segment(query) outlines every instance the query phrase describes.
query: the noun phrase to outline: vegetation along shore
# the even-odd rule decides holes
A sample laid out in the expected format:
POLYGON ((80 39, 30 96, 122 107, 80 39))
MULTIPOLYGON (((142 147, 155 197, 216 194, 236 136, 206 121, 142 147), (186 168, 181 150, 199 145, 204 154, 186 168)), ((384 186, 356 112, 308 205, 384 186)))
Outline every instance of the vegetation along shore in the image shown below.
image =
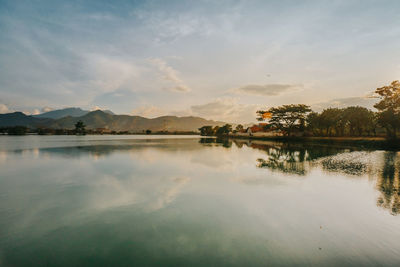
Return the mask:
POLYGON ((380 100, 374 106, 377 111, 375 112, 364 107, 356 106, 352 106, 345 108, 328 108, 319 113, 312 110, 309 106, 302 104, 297 104, 285 105, 257 111, 257 119, 260 123, 246 128, 242 125, 238 125, 233 129, 232 125, 228 124, 221 127, 217 126, 204 126, 199 129, 202 136, 222 136, 234 138, 242 138, 268 140, 290 141, 303 142, 315 142, 329 144, 356 145, 366 147, 400 149, 399 135, 400 125, 400 81, 393 81, 390 85, 384 86, 376 89, 374 97, 380 100))

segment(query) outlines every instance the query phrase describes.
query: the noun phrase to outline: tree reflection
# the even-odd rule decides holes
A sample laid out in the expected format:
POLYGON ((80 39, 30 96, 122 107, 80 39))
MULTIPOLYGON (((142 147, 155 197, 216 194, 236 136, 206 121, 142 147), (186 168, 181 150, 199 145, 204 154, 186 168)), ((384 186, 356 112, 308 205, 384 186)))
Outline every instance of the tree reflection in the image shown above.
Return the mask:
POLYGON ((267 168, 273 171, 278 171, 284 173, 305 176, 312 167, 321 167, 323 170, 334 173, 341 173, 352 176, 358 176, 367 174, 378 178, 376 186, 380 194, 377 201, 377 206, 387 209, 392 215, 396 215, 400 214, 400 158, 398 152, 384 152, 382 161, 376 160, 380 158, 376 153, 371 153, 367 151, 358 151, 330 146, 314 146, 306 144, 283 143, 242 140, 232 140, 238 148, 247 147, 264 151, 267 155, 263 158, 257 158, 257 168, 267 168))
POLYGON ((204 145, 222 145, 223 147, 230 148, 232 145, 232 140, 227 138, 201 138, 198 142, 204 145))
POLYGON ((245 145, 255 149, 259 149, 267 153, 266 157, 257 159, 257 167, 262 168, 268 168, 272 170, 290 174, 302 175, 306 175, 310 168, 310 163, 322 157, 324 157, 337 154, 344 151, 345 149, 326 146, 312 146, 299 143, 289 143, 257 142, 248 142, 244 143, 239 141, 234 143, 239 147, 245 145))
POLYGON ((342 153, 332 156, 323 158, 318 162, 322 167, 325 171, 332 172, 340 172, 345 174, 359 176, 370 172, 372 168, 369 166, 369 162, 365 160, 369 156, 367 152, 354 152, 350 153, 342 153))
POLYGON ((379 206, 389 210, 394 215, 398 215, 400 211, 400 180, 399 182, 400 171, 399 160, 396 152, 385 152, 384 157, 383 167, 377 181, 377 189, 380 191, 381 195, 378 199, 377 204, 379 206))
POLYGON ((267 153, 268 155, 267 159, 260 158, 256 161, 258 161, 257 167, 262 168, 269 168, 273 170, 278 170, 282 172, 300 175, 305 175, 307 171, 306 172, 306 167, 305 162, 308 161, 308 155, 306 150, 302 150, 298 151, 292 150, 278 149, 270 148, 267 153))

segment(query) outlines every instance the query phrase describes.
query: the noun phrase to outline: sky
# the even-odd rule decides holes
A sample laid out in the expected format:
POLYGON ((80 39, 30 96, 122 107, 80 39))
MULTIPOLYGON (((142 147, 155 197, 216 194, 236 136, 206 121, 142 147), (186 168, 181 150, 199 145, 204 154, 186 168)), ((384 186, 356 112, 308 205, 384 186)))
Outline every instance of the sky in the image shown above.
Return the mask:
POLYGON ((254 121, 256 110, 286 104, 308 103, 317 111, 329 107, 342 107, 353 105, 372 107, 377 100, 370 96, 375 89, 400 78, 400 1, 322 1, 210 1, 101 1, 48 1, 0 0, 0 113, 17 111, 33 114, 66 107, 79 107, 90 110, 109 109, 116 113, 155 117, 163 115, 196 116, 235 123, 254 121))

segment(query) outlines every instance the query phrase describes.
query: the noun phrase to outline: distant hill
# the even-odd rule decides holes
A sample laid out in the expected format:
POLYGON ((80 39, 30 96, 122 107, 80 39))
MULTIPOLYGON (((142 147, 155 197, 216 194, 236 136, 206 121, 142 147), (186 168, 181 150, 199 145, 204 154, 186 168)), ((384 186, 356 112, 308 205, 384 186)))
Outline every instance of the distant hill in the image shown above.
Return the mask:
MULTIPOLYGON (((73 108, 68 108, 56 110, 51 111, 36 115, 32 116, 38 118, 45 118, 58 119, 69 116, 74 117, 78 117, 83 116, 89 113, 91 111, 85 110, 80 109, 82 108, 77 108, 71 107, 73 108)), ((104 110, 104 112, 109 114, 114 115, 114 113, 112 111, 108 110, 104 110)))
POLYGON ((25 115, 24 113, 20 112, 13 112, 15 113, 1 114, 0 115, 0 127, 24 126, 30 128, 45 127, 52 123, 54 119, 44 118, 39 118, 32 116, 25 115))
POLYGON ((198 117, 188 117, 166 116, 150 119, 139 116, 119 115, 112 115, 102 111, 97 110, 80 117, 67 117, 54 121, 51 125, 52 128, 72 129, 77 121, 81 120, 84 122, 88 129, 105 128, 116 131, 142 132, 148 129, 152 131, 196 131, 204 125, 219 126, 225 124, 222 122, 208 120, 198 117))
POLYGON ((75 117, 70 115, 59 119, 45 118, 34 116, 29 116, 19 112, 4 114, 0 114, 0 127, 19 126, 26 126, 30 128, 44 127, 58 129, 73 129, 76 122, 82 120, 88 129, 105 128, 115 131, 127 131, 137 133, 147 130, 156 131, 196 131, 204 125, 217 126, 220 126, 226 123, 223 122, 208 120, 198 117, 188 117, 166 116, 150 119, 139 116, 119 115, 114 115, 100 110, 89 112, 79 117, 75 117))
POLYGON ((38 118, 46 118, 59 119, 67 116, 78 117, 82 116, 90 112, 86 110, 82 110, 81 108, 66 108, 64 109, 54 110, 40 114, 32 116, 38 118))

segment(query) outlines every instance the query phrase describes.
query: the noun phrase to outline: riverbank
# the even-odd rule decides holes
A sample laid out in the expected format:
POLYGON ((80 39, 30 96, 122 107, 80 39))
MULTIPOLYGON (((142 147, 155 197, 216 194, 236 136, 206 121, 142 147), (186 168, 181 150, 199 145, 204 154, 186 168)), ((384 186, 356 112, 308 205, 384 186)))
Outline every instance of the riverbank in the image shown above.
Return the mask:
POLYGON ((387 139, 383 137, 296 137, 274 136, 265 136, 261 137, 257 136, 247 136, 229 135, 226 137, 233 139, 261 140, 268 141, 286 142, 305 143, 321 144, 330 145, 336 145, 347 147, 357 147, 367 149, 380 149, 400 151, 400 139, 392 140, 387 139))

